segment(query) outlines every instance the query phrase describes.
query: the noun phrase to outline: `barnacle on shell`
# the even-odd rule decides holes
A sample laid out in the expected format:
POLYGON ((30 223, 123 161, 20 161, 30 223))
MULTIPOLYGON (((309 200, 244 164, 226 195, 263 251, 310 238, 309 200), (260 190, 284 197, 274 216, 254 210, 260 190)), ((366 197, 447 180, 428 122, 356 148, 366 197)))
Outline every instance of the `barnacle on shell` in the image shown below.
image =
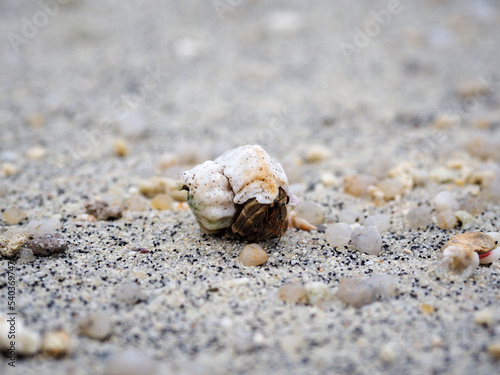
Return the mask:
POLYGON ((201 228, 205 233, 212 234, 222 233, 239 236, 248 240, 264 240, 275 237, 281 237, 285 232, 288 226, 286 204, 296 205, 301 202, 290 190, 287 177, 280 163, 273 159, 259 145, 246 145, 228 151, 212 161, 207 161, 181 174, 177 183, 177 187, 188 191, 187 202, 201 228))

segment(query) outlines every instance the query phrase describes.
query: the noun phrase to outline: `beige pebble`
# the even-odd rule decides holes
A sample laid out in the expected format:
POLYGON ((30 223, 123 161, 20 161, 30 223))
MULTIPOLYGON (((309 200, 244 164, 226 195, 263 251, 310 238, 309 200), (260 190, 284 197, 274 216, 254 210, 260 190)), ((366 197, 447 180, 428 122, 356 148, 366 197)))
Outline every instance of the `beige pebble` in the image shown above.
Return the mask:
POLYGON ((308 298, 307 291, 303 285, 299 282, 292 282, 284 284, 279 290, 278 293, 279 298, 283 301, 291 304, 300 303, 308 303, 308 298))
POLYGON ((256 244, 250 244, 245 246, 239 255, 238 260, 245 266, 256 266, 261 265, 267 262, 268 257, 266 253, 260 245, 256 244))
POLYGON ((495 316, 494 312, 490 309, 484 309, 476 312, 474 316, 474 320, 476 324, 485 326, 490 327, 494 324, 495 320, 495 316))
POLYGON ((22 246, 28 241, 28 237, 22 233, 16 233, 9 241, 4 237, 0 236, 0 253, 6 257, 10 257, 14 256, 18 254, 22 246))
POLYGON ((9 225, 14 225, 19 223, 27 217, 26 213, 20 209, 16 207, 10 207, 5 210, 2 216, 2 220, 6 222, 9 225))
POLYGON ((319 301, 323 301, 328 299, 330 295, 330 291, 329 287, 325 284, 321 282, 310 282, 304 286, 306 290, 308 302, 314 305, 319 301))
POLYGON ((71 340, 68 334, 64 331, 60 330, 61 331, 51 331, 47 332, 43 335, 42 342, 42 354, 46 356, 56 358, 64 356, 68 354, 71 350, 71 340))
POLYGON ((39 160, 43 159, 46 154, 46 149, 40 146, 35 146, 26 151, 26 156, 29 158, 35 160, 39 160))
POLYGON ((112 332, 111 320, 109 314, 102 312, 97 312, 86 317, 80 321, 79 326, 81 333, 90 338, 93 339, 102 341, 110 337, 112 332))
POLYGON ((353 175, 344 177, 344 191, 348 194, 358 197, 364 196, 368 195, 368 191, 369 187, 376 184, 376 180, 375 177, 368 175, 353 175))
POLYGON ((423 303, 422 303, 419 308, 420 311, 424 314, 430 314, 434 313, 436 309, 435 308, 434 306, 429 304, 423 303))
POLYGON ((400 349, 398 345, 393 343, 387 343, 382 346, 379 356, 381 360, 382 361, 386 363, 391 363, 395 361, 398 357, 400 349))
POLYGON ((452 229, 456 227, 458 223, 458 222, 457 218, 454 212, 450 210, 446 210, 446 211, 439 212, 436 216, 436 222, 437 226, 441 229, 452 229))
POLYGON ((148 205, 147 201, 143 198, 138 196, 134 196, 129 198, 125 201, 125 206, 127 210, 132 211, 143 211, 147 209, 148 205))
POLYGON ((329 149, 326 147, 322 145, 312 145, 306 152, 305 157, 305 161, 309 163, 313 163, 323 161, 329 158, 331 154, 329 149))
POLYGON ((338 181, 337 177, 333 174, 329 172, 325 172, 320 175, 320 180, 323 185, 328 187, 338 185, 338 181))
POLYGON ((113 148, 115 155, 119 157, 124 157, 130 154, 130 148, 128 143, 125 139, 121 138, 115 140, 113 144, 113 148))
POLYGON ((500 360, 500 342, 495 342, 487 346, 488 353, 496 360, 500 360))
MULTIPOLYGON (((16 322, 16 341, 15 350, 17 355, 28 356, 32 356, 39 352, 41 348, 41 343, 42 341, 39 333, 26 328, 21 320, 17 317, 16 322)), ((6 316, 0 315, 0 351, 8 351, 10 348, 10 340, 8 339, 8 335, 11 325, 6 316)))
POLYGON ((153 199, 151 203, 151 207, 154 209, 159 210, 166 210, 171 208, 172 206, 172 200, 170 196, 166 194, 157 194, 153 199))
POLYGON ((485 95, 491 92, 490 88, 485 82, 481 82, 478 80, 473 81, 465 81, 458 84, 456 90, 458 95, 463 99, 467 99, 485 95))
POLYGON ((165 178, 159 177, 153 177, 146 180, 142 180, 139 184, 139 192, 143 195, 149 198, 152 198, 159 194, 166 193, 167 189, 168 183, 165 178))
POLYGON ((178 164, 178 158, 174 153, 170 153, 169 152, 162 154, 159 158, 157 164, 158 169, 163 170, 169 169, 170 168, 178 164))
POLYGON ((19 173, 19 169, 15 164, 7 162, 6 162, 1 165, 1 169, 4 175, 8 177, 12 176, 18 173, 19 173))

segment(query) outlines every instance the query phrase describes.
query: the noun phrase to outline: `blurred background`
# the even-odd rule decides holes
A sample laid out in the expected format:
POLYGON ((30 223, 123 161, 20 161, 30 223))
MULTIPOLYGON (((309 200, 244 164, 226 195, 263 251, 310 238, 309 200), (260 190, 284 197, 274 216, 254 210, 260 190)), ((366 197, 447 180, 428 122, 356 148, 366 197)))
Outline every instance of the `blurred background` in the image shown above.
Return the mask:
POLYGON ((302 155, 309 144, 320 144, 330 149, 334 157, 356 169, 371 158, 385 153, 406 159, 413 148, 433 136, 442 139, 446 128, 451 127, 445 136, 460 136, 457 131, 482 121, 498 124, 499 5, 494 1, 308 1, 267 1, 250 0, 172 1, 145 0, 141 4, 118 1, 55 0, 27 1, 0 0, 0 98, 1 156, 5 162, 37 146, 47 151, 47 163, 58 170, 112 155, 114 142, 127 139, 126 145, 135 156, 128 167, 147 169, 146 161, 166 152, 192 152, 199 161, 239 144, 258 143, 276 155, 302 155))

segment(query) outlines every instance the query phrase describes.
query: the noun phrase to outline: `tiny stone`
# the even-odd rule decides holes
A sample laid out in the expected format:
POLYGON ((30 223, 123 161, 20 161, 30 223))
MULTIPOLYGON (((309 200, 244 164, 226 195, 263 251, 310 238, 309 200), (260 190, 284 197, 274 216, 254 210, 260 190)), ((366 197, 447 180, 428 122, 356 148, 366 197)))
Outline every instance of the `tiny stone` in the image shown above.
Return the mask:
POLYGON ((487 346, 488 353, 496 360, 500 360, 500 342, 495 342, 487 346))
POLYGON ((10 207, 5 210, 2 216, 2 220, 6 222, 9 225, 14 225, 19 223, 24 220, 27 216, 25 212, 18 208, 14 207, 10 207))
POLYGON ((431 314, 435 312, 436 308, 432 305, 424 303, 422 303, 419 308, 422 313, 425 314, 431 314))
POLYGON ((116 296, 119 301, 127 303, 132 305, 137 303, 140 301, 146 299, 141 288, 138 284, 131 282, 127 282, 118 287, 116 291, 116 296))
POLYGON ((369 187, 375 185, 377 181, 375 177, 368 175, 353 175, 351 176, 346 176, 344 179, 344 190, 346 193, 356 197, 367 196, 369 192, 369 187))
POLYGON ((482 199, 478 197, 473 197, 468 199, 461 203, 460 208, 460 209, 469 213, 472 215, 476 216, 482 214, 485 209, 486 205, 485 201, 482 199))
POLYGON ((395 199, 398 195, 402 195, 404 192, 404 187, 403 183, 399 180, 395 178, 387 178, 377 183, 377 187, 384 193, 384 197, 387 201, 395 199))
POLYGON ((166 210, 171 208, 172 204, 172 200, 170 196, 166 194, 157 194, 153 199, 151 203, 152 208, 158 210, 166 210))
POLYGON ((21 248, 19 255, 18 263, 25 264, 27 264, 33 262, 35 259, 35 257, 33 253, 30 249, 25 248, 21 248))
POLYGON ((330 245, 334 247, 341 246, 347 246, 351 239, 352 229, 350 225, 344 222, 340 222, 328 227, 325 232, 326 238, 330 245))
POLYGON ((9 177, 14 175, 18 173, 19 172, 19 168, 14 164, 12 163, 6 162, 1 165, 1 169, 5 176, 9 177))
POLYGON ((125 139, 121 138, 115 140, 113 144, 113 148, 115 155, 119 157, 123 157, 127 156, 130 152, 130 148, 128 143, 125 139))
POLYGON ((366 228, 361 226, 354 229, 351 236, 352 245, 356 250, 372 255, 377 255, 380 253, 382 245, 382 239, 377 229, 373 227, 366 228))
POLYGON ((35 128, 40 128, 44 125, 45 121, 45 118, 43 114, 41 113, 33 113, 27 117, 26 120, 27 124, 32 127, 35 128))
POLYGON ((367 227, 373 226, 377 228, 380 233, 382 234, 387 232, 390 226, 390 221, 388 216, 383 214, 376 214, 370 216, 366 218, 363 225, 367 227))
POLYGON ((135 196, 128 198, 125 202, 125 208, 130 211, 134 211, 136 212, 143 211, 147 209, 148 205, 147 201, 143 198, 136 196, 135 196))
POLYGON ((468 229, 472 227, 476 222, 475 218, 469 213, 468 212, 459 210, 455 212, 455 215, 461 224, 462 229, 468 229))
POLYGON ((80 321, 79 326, 81 333, 88 337, 92 339, 103 341, 111 336, 112 332, 111 320, 109 314, 102 312, 98 312, 90 315, 80 321))
POLYGON ((307 151, 305 157, 306 162, 310 163, 319 162, 325 160, 330 157, 331 154, 329 149, 326 147, 322 145, 312 145, 307 151))
POLYGON ((242 251, 239 255, 238 260, 245 266, 256 266, 261 265, 267 262, 268 257, 266 253, 260 245, 256 244, 249 244, 244 247, 242 251))
POLYGON ((71 348, 71 341, 69 335, 64 331, 51 331, 44 334, 42 341, 42 352, 45 356, 58 358, 68 354, 71 348))
POLYGON ((456 216, 454 212, 450 210, 446 210, 446 211, 439 212, 436 216, 437 223, 436 221, 437 226, 441 229, 452 229, 456 227, 458 223, 457 217, 456 216))
POLYGON ((476 312, 474 316, 474 320, 476 324, 481 325, 488 327, 494 326, 492 325, 496 323, 496 321, 494 312, 490 309, 484 309, 476 312))
POLYGON ((137 113, 139 112, 129 113, 121 119, 119 126, 120 132, 124 137, 129 138, 136 138, 142 136, 147 130, 147 125, 146 121, 142 115, 143 114, 137 113))
POLYGON ((178 164, 178 157, 173 153, 168 152, 163 154, 159 157, 157 164, 158 169, 163 170, 169 169, 170 168, 178 164))
POLYGON ((154 361, 136 349, 127 349, 112 355, 107 362, 104 373, 107 375, 153 375, 157 374, 156 365, 154 361))
POLYGON ((20 251, 23 245, 28 241, 28 237, 25 234, 19 233, 13 236, 9 241, 4 237, 0 236, 0 252, 3 256, 7 257, 11 257, 17 255, 20 251))
POLYGON ((32 148, 31 148, 26 152, 26 156, 31 159, 36 160, 42 160, 46 153, 46 149, 40 146, 36 146, 32 148))
POLYGON ((380 352, 379 356, 382 361, 386 363, 391 363, 395 361, 398 357, 399 352, 397 344, 391 343, 387 343, 389 344, 384 344, 381 349, 380 352))
POLYGON ((314 305, 316 302, 325 300, 330 296, 330 291, 327 285, 321 282, 310 282, 304 286, 306 290, 307 296, 309 303, 314 305))
MULTIPOLYGON (((21 320, 17 317, 16 322, 16 329, 15 346, 16 354, 24 356, 32 356, 40 351, 42 341, 39 333, 26 328, 21 320)), ((10 323, 4 315, 0 315, 0 351, 8 351, 10 348, 10 340, 8 338, 8 333, 10 329, 10 323)))
POLYGON ((117 200, 110 196, 107 200, 99 200, 97 199, 86 203, 85 206, 87 213, 94 216, 99 220, 111 220, 120 218, 122 216, 123 206, 121 200, 117 200))
POLYGON ((307 292, 304 286, 299 282, 291 282, 287 283, 280 287, 278 294, 279 298, 283 301, 291 304, 302 303, 307 303, 308 299, 307 292))
POLYGON ((459 204, 451 192, 445 191, 441 191, 443 192, 438 193, 435 198, 434 201, 434 206, 437 212, 450 211, 455 211, 459 208, 459 204))
POLYGON ((298 206, 293 209, 297 214, 297 216, 305 220, 313 225, 318 225, 323 223, 325 218, 324 207, 318 203, 311 201, 304 201, 298 206))
POLYGON ((410 210, 407 215, 406 218, 411 228, 425 228, 432 223, 432 208, 425 206, 418 206, 420 207, 415 207, 410 210))
POLYGON ((358 308, 362 306, 373 302, 376 298, 376 294, 374 289, 367 283, 365 281, 358 278, 344 278, 340 280, 337 293, 336 295, 338 299, 347 304, 358 308))
POLYGON ((69 243, 60 236, 59 235, 45 234, 33 240, 27 241, 24 247, 32 251, 33 254, 39 256, 48 256, 60 252, 65 251, 68 247, 69 243))
POLYGON ((159 177, 154 177, 147 180, 142 180, 139 185, 139 192, 143 195, 149 198, 153 198, 155 195, 166 193, 168 184, 165 178, 159 177))
POLYGON ((396 290, 397 286, 397 282, 394 276, 383 274, 377 274, 370 277, 367 281, 375 290, 377 295, 384 297, 389 297, 393 295, 396 290))
POLYGON ((29 222, 27 226, 27 234, 36 238, 41 236, 45 234, 53 233, 53 232, 60 227, 60 220, 56 218, 52 218, 47 220, 34 220, 29 222))
POLYGON ((338 180, 335 176, 335 175, 329 172, 325 172, 320 175, 320 180, 323 185, 328 187, 333 186, 338 184, 338 180))
POLYGON ((339 217, 339 222, 343 222, 349 224, 358 223, 362 223, 363 219, 363 215, 360 211, 348 209, 345 209, 340 212, 339 217))

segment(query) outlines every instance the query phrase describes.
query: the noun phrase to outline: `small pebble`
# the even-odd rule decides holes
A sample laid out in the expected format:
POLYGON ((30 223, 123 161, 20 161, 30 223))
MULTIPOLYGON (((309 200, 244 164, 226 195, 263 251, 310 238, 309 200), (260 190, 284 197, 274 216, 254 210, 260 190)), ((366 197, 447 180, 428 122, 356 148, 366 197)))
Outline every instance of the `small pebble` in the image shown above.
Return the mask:
POLYGON ((19 174, 19 168, 14 164, 12 163, 6 162, 1 164, 1 170, 6 177, 9 177, 17 174, 18 172, 19 174))
POLYGON ((156 366, 155 362, 137 349, 127 349, 112 355, 108 360, 106 364, 104 374, 107 375, 153 375, 157 374, 156 366))
POLYGON ((387 201, 395 199, 398 195, 402 195, 404 192, 404 185, 399 179, 395 178, 387 178, 377 183, 376 186, 383 192, 385 200, 387 201))
POLYGON ((159 157, 157 164, 158 169, 163 170, 169 169, 170 168, 178 164, 179 161, 177 156, 174 153, 166 152, 159 157))
POLYGON ((432 208, 425 206, 419 206, 411 209, 406 216, 406 219, 412 228, 417 228, 423 229, 432 224, 432 208))
POLYGON ((171 208, 172 206, 172 199, 169 195, 165 194, 157 194, 153 199, 151 203, 151 207, 156 210, 166 210, 171 208))
POLYGON ((369 187, 375 185, 377 181, 375 177, 368 175, 353 175, 344 177, 344 189, 345 193, 349 194, 356 197, 367 196, 369 193, 369 187))
POLYGON ((242 251, 239 255, 238 260, 245 266, 256 266, 261 265, 267 262, 268 257, 266 253, 260 245, 256 244, 249 244, 244 247, 242 251))
POLYGON ((363 215, 360 211, 349 209, 344 209, 340 212, 339 217, 339 222, 343 222, 349 224, 358 223, 362 223, 363 221, 363 215))
POLYGON ((459 210, 455 212, 455 215, 458 220, 461 224, 462 229, 468 229, 475 225, 476 221, 474 217, 469 213, 468 212, 459 210))
POLYGON ((35 160, 39 160, 43 159, 46 153, 46 149, 40 146, 36 146, 27 150, 26 155, 29 159, 35 160))
POLYGON ((488 345, 487 349, 492 358, 496 360, 500 360, 500 340, 499 342, 495 342, 491 344, 488 345))
POLYGON ((30 249, 25 248, 21 248, 19 255, 18 262, 22 264, 27 264, 33 262, 35 259, 35 257, 33 253, 30 249))
POLYGON ((318 203, 311 201, 304 201, 298 206, 294 208, 294 210, 300 218, 304 219, 309 223, 315 226, 323 223, 325 218, 325 214, 323 206, 318 203))
POLYGON ((28 216, 25 212, 20 209, 16 207, 11 207, 6 209, 2 215, 2 220, 8 224, 9 225, 14 225, 19 223, 24 220, 28 216))
POLYGON ((482 199, 478 197, 473 197, 468 199, 467 199, 460 204, 460 209, 469 213, 472 215, 477 216, 483 213, 485 209, 486 205, 486 202, 482 199))
POLYGON ((476 324, 484 326, 489 327, 493 326, 493 324, 496 324, 496 320, 494 311, 490 309, 489 310, 488 308, 477 311, 474 316, 474 320, 476 324))
POLYGON ((314 146, 310 146, 306 153, 305 157, 305 161, 309 163, 313 163, 323 161, 329 158, 331 154, 330 150, 326 147, 322 145, 312 145, 314 146))
POLYGON ((435 312, 436 310, 436 308, 432 305, 424 303, 422 303, 419 308, 422 313, 425 314, 431 314, 435 312))
POLYGON ((367 227, 373 226, 377 228, 380 233, 382 234, 386 233, 389 229, 390 225, 390 221, 388 216, 383 214, 373 214, 375 215, 371 215, 366 218, 363 225, 367 227))
POLYGON ((113 150, 116 156, 121 157, 126 157, 130 152, 130 148, 128 142, 123 138, 119 138, 114 141, 113 146, 113 150))
POLYGON ((44 125, 45 121, 45 116, 41 113, 31 113, 26 119, 26 123, 33 128, 40 128, 44 125))
POLYGON ((392 363, 397 360, 400 354, 401 348, 399 344, 393 343, 388 343, 383 345, 380 351, 379 358, 385 363, 392 363))
POLYGON ((321 282, 311 282, 304 285, 307 295, 307 299, 309 303, 314 305, 317 302, 326 300, 330 296, 330 292, 329 287, 325 284, 321 282))
POLYGON ((358 278, 344 278, 340 280, 337 293, 337 297, 343 302, 354 307, 359 307, 374 302, 379 296, 384 297, 390 297, 395 293, 397 286, 396 280, 393 276, 380 274, 382 275, 375 275, 365 280, 358 278))
POLYGON ((377 255, 380 253, 382 245, 382 239, 377 229, 373 227, 365 227, 361 226, 354 229, 352 233, 351 238, 352 244, 355 249, 361 252, 371 255, 377 255))
POLYGON ((136 196, 135 196, 128 198, 125 202, 125 209, 130 211, 137 212, 143 211, 147 209, 148 207, 148 203, 144 198, 136 196))
POLYGON ((441 229, 451 229, 455 228, 458 224, 458 221, 456 216, 454 212, 450 210, 446 210, 446 211, 439 212, 436 216, 436 222, 437 226, 441 229))
POLYGON ((139 184, 139 192, 143 195, 149 198, 152 198, 159 194, 163 194, 167 192, 168 185, 168 181, 164 178, 160 177, 153 177, 146 180, 142 180, 139 184))
POLYGON ((343 222, 341 222, 327 227, 326 232, 325 231, 326 238, 330 245, 334 247, 341 246, 347 246, 351 239, 352 229, 350 225, 343 222))
POLYGON ((132 305, 137 303, 145 298, 144 294, 141 288, 138 284, 131 282, 127 282, 118 287, 116 291, 116 296, 119 301, 127 303, 132 305))
POLYGON ((121 200, 117 200, 110 198, 105 200, 101 200, 97 199, 86 203, 85 208, 88 214, 95 216, 99 220, 111 220, 118 219, 122 216, 123 206, 121 200))
POLYGON ((28 237, 22 233, 16 233, 12 238, 8 239, 4 237, 0 236, 0 252, 3 256, 8 257, 12 257, 18 254, 24 244, 28 241, 28 237))
POLYGON ((29 222, 27 226, 27 230, 26 231, 28 235, 36 238, 41 236, 45 234, 54 233, 61 225, 60 220, 56 218, 53 218, 45 220, 34 220, 29 222))
POLYGON ((104 312, 98 312, 89 315, 80 321, 79 326, 81 333, 88 337, 92 339, 101 341, 105 340, 110 337, 112 333, 112 329, 110 315, 104 312))
POLYGON ((333 186, 338 184, 338 180, 336 176, 333 174, 329 172, 325 172, 320 175, 320 180, 323 185, 328 187, 333 186))
POLYGON ((71 340, 69 336, 66 332, 61 330, 62 331, 51 331, 47 332, 43 335, 42 342, 42 354, 46 356, 51 357, 58 358, 66 355, 70 352, 71 348, 71 340))
MULTIPOLYGON (((18 316, 16 319, 16 327, 15 354, 23 356, 32 356, 38 353, 41 349, 42 341, 40 334, 25 327, 22 321, 18 316)), ((0 314, 0 351, 4 351, 8 352, 10 349, 10 340, 8 338, 8 333, 10 330, 11 325, 6 316, 0 314)))
POLYGON ((69 243, 60 236, 58 235, 46 234, 34 239, 29 241, 24 244, 24 247, 32 251, 33 254, 37 256, 48 256, 56 253, 65 251, 68 247, 69 243))
POLYGON ((299 282, 292 282, 284 284, 278 291, 279 298, 283 301, 291 304, 304 303, 308 303, 308 298, 307 291, 303 285, 299 282))
POLYGON ((450 211, 455 211, 459 208, 459 204, 452 193, 447 191, 443 191, 439 193, 435 196, 434 203, 434 207, 437 212, 450 211))

